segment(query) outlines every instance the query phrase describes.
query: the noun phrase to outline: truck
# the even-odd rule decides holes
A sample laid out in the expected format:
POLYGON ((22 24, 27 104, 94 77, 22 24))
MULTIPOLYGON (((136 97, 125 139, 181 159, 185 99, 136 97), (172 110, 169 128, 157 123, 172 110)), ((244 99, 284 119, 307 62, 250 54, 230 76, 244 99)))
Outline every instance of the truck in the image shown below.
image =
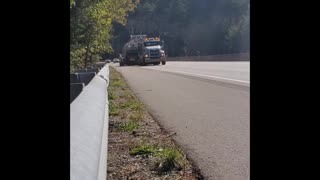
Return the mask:
POLYGON ((124 46, 122 50, 122 54, 120 54, 120 66, 129 65, 148 65, 146 64, 160 65, 160 63, 165 66, 166 62, 166 55, 164 49, 164 41, 160 41, 160 37, 147 37, 147 35, 130 35, 130 39, 129 40, 124 46))

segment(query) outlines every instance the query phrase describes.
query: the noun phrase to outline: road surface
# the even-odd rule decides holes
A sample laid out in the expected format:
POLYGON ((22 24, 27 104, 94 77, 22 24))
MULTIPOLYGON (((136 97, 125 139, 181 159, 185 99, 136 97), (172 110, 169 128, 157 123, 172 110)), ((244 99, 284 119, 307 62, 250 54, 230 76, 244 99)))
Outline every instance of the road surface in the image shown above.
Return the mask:
POLYGON ((137 96, 146 106, 149 111, 155 118, 161 126, 168 131, 177 133, 173 138, 178 143, 201 170, 206 179, 223 180, 249 180, 249 102, 250 98, 249 85, 249 62, 167 62, 166 66, 134 66, 116 67, 125 77, 133 91, 137 96))

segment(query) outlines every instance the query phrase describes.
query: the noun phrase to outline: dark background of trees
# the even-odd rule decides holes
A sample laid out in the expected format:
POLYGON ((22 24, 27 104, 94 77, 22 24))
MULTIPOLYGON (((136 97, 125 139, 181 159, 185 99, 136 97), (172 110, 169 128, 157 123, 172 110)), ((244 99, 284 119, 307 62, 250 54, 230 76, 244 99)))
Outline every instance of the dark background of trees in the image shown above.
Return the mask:
POLYGON ((118 57, 121 52, 124 45, 128 40, 130 34, 146 34, 150 36, 158 36, 165 41, 165 49, 169 57, 180 56, 210 55, 249 52, 250 43, 249 42, 249 16, 249 0, 70 0, 70 67, 71 71, 81 68, 87 67, 102 59, 118 57))
POLYGON ((118 57, 124 44, 128 41, 130 34, 160 35, 161 39, 165 41, 165 49, 169 56, 181 56, 204 55, 223 54, 249 52, 250 43, 249 34, 250 19, 249 8, 249 0, 141 0, 135 11, 130 13, 125 26, 115 22, 113 24, 113 37, 111 41, 114 52, 109 54, 104 54, 106 58, 118 57))

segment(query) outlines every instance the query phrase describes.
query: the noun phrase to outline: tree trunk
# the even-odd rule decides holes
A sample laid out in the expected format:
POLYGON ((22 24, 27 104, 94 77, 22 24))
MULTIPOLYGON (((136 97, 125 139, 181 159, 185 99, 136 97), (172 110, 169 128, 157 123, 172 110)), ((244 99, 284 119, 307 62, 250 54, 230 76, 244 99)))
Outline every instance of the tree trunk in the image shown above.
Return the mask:
POLYGON ((87 68, 87 65, 89 56, 90 46, 91 37, 91 33, 90 31, 88 38, 86 48, 85 63, 85 67, 83 68, 87 68))
POLYGON ((85 60, 84 68, 88 67, 87 66, 88 59, 89 53, 89 42, 86 47, 86 51, 85 60))

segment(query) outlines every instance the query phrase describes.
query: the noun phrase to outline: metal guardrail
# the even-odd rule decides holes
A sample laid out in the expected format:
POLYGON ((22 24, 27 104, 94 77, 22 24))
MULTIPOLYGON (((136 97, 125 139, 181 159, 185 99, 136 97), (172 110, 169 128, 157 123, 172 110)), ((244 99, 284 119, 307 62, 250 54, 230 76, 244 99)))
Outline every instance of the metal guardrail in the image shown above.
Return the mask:
POLYGON ((91 69, 83 69, 75 71, 75 73, 70 74, 70 103, 74 101, 74 100, 82 91, 85 86, 90 83, 90 82, 93 78, 100 69, 98 68, 93 68, 91 69))
POLYGON ((167 61, 250 61, 250 53, 241 53, 239 54, 226 54, 218 55, 200 56, 194 56, 176 57, 169 57, 168 56, 167 61))
POLYGON ((84 87, 82 91, 79 95, 70 105, 70 159, 71 163, 70 172, 70 180, 106 180, 107 176, 107 160, 108 126, 108 116, 109 112, 108 105, 108 95, 107 90, 109 83, 109 65, 105 65, 96 76, 92 79, 88 85, 84 87))

